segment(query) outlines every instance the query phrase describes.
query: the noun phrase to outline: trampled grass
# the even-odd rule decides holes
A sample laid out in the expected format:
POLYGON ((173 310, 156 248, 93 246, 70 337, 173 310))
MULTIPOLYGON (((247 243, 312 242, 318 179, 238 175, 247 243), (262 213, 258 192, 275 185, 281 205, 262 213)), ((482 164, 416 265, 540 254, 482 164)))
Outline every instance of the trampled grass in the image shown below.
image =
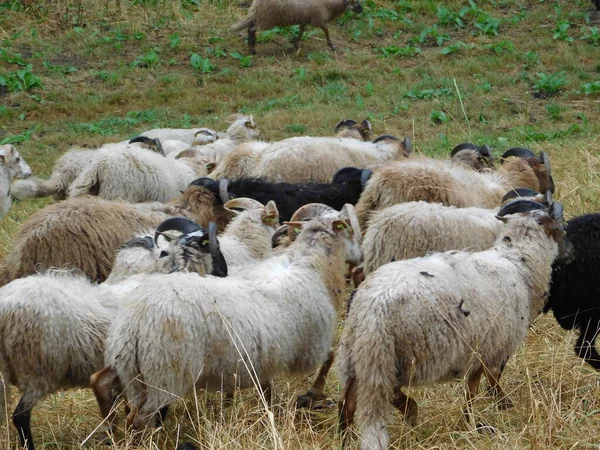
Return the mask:
MULTIPOLYGON (((455 144, 467 140, 489 144, 497 154, 516 144, 550 152, 558 192, 568 217, 600 209, 600 76, 599 17, 588 0, 568 1, 529 0, 459 1, 366 0, 363 15, 346 14, 330 28, 337 52, 329 52, 321 30, 308 30, 297 55, 289 41, 295 29, 281 28, 260 34, 256 57, 248 57, 242 35, 231 34, 229 26, 244 15, 247 7, 230 0, 71 0, 0 0, 0 142, 14 142, 37 175, 49 175, 55 159, 73 145, 93 146, 130 137, 149 128, 204 126, 225 129, 225 118, 235 112, 253 113, 266 141, 297 135, 329 135, 338 119, 371 119, 376 133, 412 137, 417 153, 445 156, 455 144)), ((597 374, 573 354, 574 335, 561 330, 550 316, 537 320, 526 343, 509 362, 502 383, 516 405, 513 410, 498 412, 483 393, 475 409, 499 431, 493 436, 474 434, 459 423, 464 397, 461 383, 411 390, 420 407, 420 424, 410 431, 399 418, 391 429, 395 448, 598 448, 600 441, 600 391, 597 374)), ((310 385, 310 377, 283 377, 277 381, 273 422, 255 392, 240 393, 229 407, 214 394, 176 403, 164 428, 137 439, 118 431, 113 449, 170 449, 183 440, 194 440, 206 448, 339 448, 335 409, 294 413, 294 400, 310 385)), ((39 448, 79 448, 100 422, 92 394, 85 390, 56 394, 33 410, 34 436, 39 448)), ((0 253, 7 253, 21 223, 50 200, 15 203, 0 226, 0 253)), ((17 448, 14 427, 0 434, 1 448, 17 448)), ((334 372, 329 378, 327 392, 334 401, 340 394, 334 372)), ((107 448, 92 438, 85 444, 90 448, 107 448)))

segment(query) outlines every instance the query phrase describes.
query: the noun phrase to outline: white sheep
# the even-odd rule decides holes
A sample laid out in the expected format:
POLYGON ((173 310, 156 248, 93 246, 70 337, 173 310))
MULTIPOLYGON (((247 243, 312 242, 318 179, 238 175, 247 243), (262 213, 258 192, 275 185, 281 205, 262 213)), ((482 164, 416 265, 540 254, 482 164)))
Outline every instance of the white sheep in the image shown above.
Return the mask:
MULTIPOLYGON (((6 403, 10 398, 10 386, 15 384, 23 394, 13 416, 13 421, 19 432, 21 447, 26 445, 28 450, 34 450, 30 423, 31 411, 39 401, 57 390, 78 387, 88 387, 90 376, 103 367, 106 335, 108 328, 123 300, 139 287, 144 280, 141 276, 124 276, 136 273, 126 261, 131 257, 117 254, 114 271, 106 282, 96 286, 80 274, 66 271, 53 271, 16 280, 0 288, 0 391, 5 397, 0 403, 0 422, 5 423, 6 403)), ((150 264, 135 266, 139 273, 169 273, 182 270, 199 270, 222 274, 225 269, 216 238, 216 226, 209 233, 193 231, 172 242, 164 253, 156 255, 154 243, 137 238, 125 244, 122 253, 126 254, 132 251, 150 264), (219 267, 213 267, 213 261, 219 261, 219 267)), ((172 224, 170 228, 182 229, 172 224)), ((158 227, 165 232, 167 227, 158 227)))
POLYGON ((5 216, 10 208, 12 202, 11 195, 11 183, 14 178, 28 178, 31 174, 31 169, 24 159, 20 155, 14 145, 8 144, 6 145, 0 145, 0 221, 5 216))
POLYGON ((500 397, 505 396, 497 384, 503 364, 525 338, 530 325, 543 308, 550 282, 552 261, 565 254, 562 207, 555 203, 548 214, 543 206, 529 200, 516 200, 505 205, 497 215, 507 223, 492 249, 474 253, 454 251, 386 264, 369 275, 357 291, 350 309, 337 354, 337 370, 344 390, 340 403, 340 423, 342 430, 350 424, 357 409, 363 450, 386 449, 389 439, 386 427, 390 417, 392 404, 404 411, 410 423, 416 423, 417 404, 400 391, 405 386, 420 386, 452 380, 466 376, 467 394, 466 421, 473 425, 472 405, 482 373, 486 376, 500 397))
POLYGON ((111 368, 94 375, 92 382, 102 410, 106 412, 113 380, 119 379, 133 408, 127 420, 136 428, 144 427, 155 412, 177 398, 189 394, 195 385, 202 389, 232 392, 236 388, 248 388, 256 384, 266 390, 270 389, 273 377, 283 372, 308 373, 325 360, 331 347, 337 322, 337 310, 344 298, 345 280, 345 260, 357 264, 361 254, 346 217, 340 215, 336 218, 317 218, 307 222, 293 222, 289 225, 302 230, 293 245, 283 254, 269 258, 223 280, 211 277, 201 278, 190 274, 154 275, 146 276, 143 285, 130 296, 130 301, 111 327, 107 341, 107 363, 111 368))
POLYGON ((307 25, 321 28, 325 34, 328 46, 335 51, 335 47, 330 38, 327 24, 349 9, 357 13, 362 13, 362 8, 358 0, 253 0, 247 17, 231 27, 232 31, 248 30, 248 44, 250 52, 255 55, 256 31, 265 30, 278 26, 300 25, 300 31, 294 42, 294 47, 297 48, 307 25))

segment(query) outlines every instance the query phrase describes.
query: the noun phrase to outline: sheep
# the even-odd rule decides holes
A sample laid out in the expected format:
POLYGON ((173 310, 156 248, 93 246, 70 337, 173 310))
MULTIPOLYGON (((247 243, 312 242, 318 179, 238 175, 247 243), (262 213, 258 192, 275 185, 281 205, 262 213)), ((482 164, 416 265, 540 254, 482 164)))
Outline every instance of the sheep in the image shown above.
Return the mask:
POLYGON ((500 395, 505 396, 497 383, 501 366, 526 336, 529 326, 543 308, 550 282, 552 261, 565 256, 561 205, 555 202, 547 213, 544 206, 528 200, 516 200, 505 205, 497 214, 507 224, 492 249, 481 252, 448 252, 387 264, 368 276, 357 291, 344 328, 336 357, 338 374, 344 390, 340 402, 340 426, 342 431, 350 424, 357 408, 363 450, 385 449, 388 445, 387 425, 392 404, 403 411, 410 424, 416 424, 417 404, 400 391, 403 386, 420 386, 449 381, 466 376, 467 392, 467 405, 464 411, 466 422, 473 425, 472 402, 483 372, 500 395))
POLYGON ((452 166, 430 159, 413 160, 400 163, 394 162, 375 170, 373 175, 368 182, 360 199, 356 206, 357 213, 361 227, 365 227, 370 212, 388 207, 398 203, 423 200, 435 203, 441 203, 447 206, 492 208, 500 204, 501 197, 511 188, 526 187, 544 193, 548 190, 552 191, 552 185, 549 161, 544 152, 543 158, 533 158, 527 159, 511 157, 507 159, 497 172, 486 171, 479 173, 460 165, 452 166))
POLYGON ((598 295, 600 288, 600 214, 594 213, 575 217, 568 221, 566 228, 566 236, 574 251, 573 260, 566 263, 556 264, 553 268, 551 289, 545 311, 553 310, 554 316, 561 327, 568 330, 576 329, 580 332, 574 348, 575 353, 595 369, 600 371, 600 355, 596 349, 595 343, 600 327, 600 299, 598 295))
POLYGON ((206 165, 195 163, 188 158, 176 159, 166 158, 159 154, 138 148, 128 147, 121 151, 105 150, 98 150, 92 160, 72 183, 69 189, 69 197, 75 197, 83 195, 95 195, 108 200, 120 199, 134 203, 156 201, 165 203, 178 196, 183 189, 192 181, 198 177, 207 174, 206 165))
MULTIPOLYGON (((70 272, 53 271, 43 275, 34 275, 14 281, 0 289, 0 387, 6 399, 10 398, 10 385, 16 385, 23 395, 13 415, 13 422, 19 432, 21 447, 26 445, 28 450, 34 450, 30 421, 31 411, 39 401, 57 390, 78 387, 89 387, 89 377, 103 367, 105 337, 109 326, 123 300, 143 282, 143 277, 125 277, 121 274, 112 274, 104 284, 96 286, 84 277, 70 272)), ((167 256, 159 258, 146 258, 155 263, 145 266, 139 273, 169 273, 200 266, 211 268, 213 274, 226 274, 227 268, 223 265, 216 235, 216 227, 209 233, 198 228, 189 233, 183 235, 169 246, 167 256), (218 267, 212 268, 211 260, 220 262, 218 267)), ((124 245, 122 252, 127 252, 129 248, 139 249, 147 253, 152 251, 147 242, 137 239, 124 245)), ((180 221, 158 226, 163 232, 168 228, 181 230, 180 221)), ((5 422, 6 404, 2 400, 0 407, 0 421, 5 422)), ((122 267, 117 261, 115 265, 115 273, 122 267)))
POLYGON ((372 125, 370 121, 366 119, 360 124, 353 120, 349 119, 342 119, 335 127, 335 136, 339 138, 352 138, 364 141, 370 141, 372 134, 372 125))
POLYGON ((356 13, 361 13, 362 9, 359 0, 323 0, 317 1, 311 0, 310 2, 298 0, 253 0, 247 17, 232 26, 231 30, 235 32, 244 29, 248 29, 248 46, 251 54, 256 54, 256 31, 267 30, 277 26, 300 25, 299 35, 294 40, 294 46, 297 50, 303 34, 307 25, 321 28, 325 34, 327 43, 331 50, 335 50, 335 46, 330 39, 327 24, 335 19, 347 10, 351 10, 356 13))
POLYGON ((481 146, 477 146, 469 142, 463 143, 456 145, 451 152, 451 161, 455 164, 464 164, 478 171, 481 171, 489 167, 493 167, 493 155, 491 154, 491 150, 488 145, 481 146))
POLYGON ((31 174, 31 169, 24 159, 22 158, 14 145, 8 144, 6 145, 0 145, 0 220, 7 214, 12 202, 11 195, 11 182, 15 177, 20 178, 28 178, 31 174))
POLYGON ((105 144, 98 149, 88 149, 77 147, 72 148, 63 155, 55 162, 52 173, 50 178, 46 180, 34 177, 27 180, 17 180, 11 185, 13 196, 18 199, 22 200, 33 197, 42 197, 51 196, 56 200, 63 200, 68 197, 69 187, 71 184, 94 158, 97 154, 97 150, 114 151, 121 151, 129 147, 142 148, 149 148, 161 153, 162 146, 160 141, 155 141, 142 143, 130 144, 126 141, 122 143, 117 143, 105 144))
MULTIPOLYGON (((386 263, 396 260, 409 259, 424 256, 429 252, 439 252, 453 250, 481 251, 491 247, 502 228, 502 223, 496 219, 497 209, 486 209, 473 207, 463 208, 419 201, 398 204, 373 213, 370 217, 367 230, 363 238, 364 266, 364 274, 367 275, 386 263)), ((516 197, 529 197, 539 203, 545 203, 546 199, 543 195, 533 190, 525 191, 519 190, 519 192, 511 191, 504 196, 503 203, 516 197)))
POLYGON ((104 417, 110 409, 110 393, 114 380, 119 380, 132 407, 127 422, 137 429, 145 426, 157 410, 163 408, 177 397, 186 396, 195 386, 210 391, 232 392, 237 388, 247 388, 256 384, 268 394, 273 376, 284 372, 308 373, 325 360, 331 347, 337 322, 337 310, 344 297, 345 280, 344 276, 345 262, 359 263, 361 255, 348 216, 353 209, 349 204, 342 213, 305 222, 290 222, 289 226, 300 231, 295 242, 283 253, 256 264, 242 272, 229 276, 226 283, 216 278, 180 274, 146 276, 143 283, 130 297, 130 301, 111 326, 107 340, 106 361, 108 367, 91 378, 104 417))
POLYGON ((204 145, 216 141, 218 138, 218 133, 214 130, 206 128, 182 129, 161 128, 144 131, 136 137, 145 137, 151 139, 159 139, 163 144, 169 141, 173 141, 174 146, 176 142, 182 142, 188 145, 188 147, 194 145, 204 145))
POLYGON ((114 255, 120 245, 140 233, 153 228, 163 221, 173 216, 183 216, 193 220, 205 228, 211 220, 215 221, 221 231, 231 218, 231 213, 223 209, 216 201, 211 193, 199 186, 189 186, 179 198, 166 205, 157 203, 135 204, 108 201, 95 197, 80 197, 66 200, 49 206, 32 214, 21 227, 10 252, 0 265, 0 287, 12 280, 54 267, 59 268, 77 268, 93 281, 103 282, 111 272, 114 255))
POLYGON ((407 137, 402 143, 394 137, 385 135, 371 142, 363 142, 350 138, 318 137, 294 137, 266 145, 250 146, 239 146, 226 156, 210 175, 212 179, 227 178, 262 178, 268 181, 276 182, 299 183, 306 182, 327 183, 336 171, 347 166, 368 168, 373 165, 391 160, 406 158, 412 151, 410 141, 407 137))
POLYGON ((347 203, 356 204, 365 185, 372 173, 370 170, 349 167, 341 169, 335 174, 331 183, 299 183, 295 184, 287 183, 273 183, 260 179, 243 179, 232 180, 222 179, 217 182, 210 178, 200 178, 192 182, 192 184, 204 187, 213 193, 216 198, 225 203, 229 198, 246 197, 255 199, 263 203, 273 199, 278 206, 280 222, 289 220, 294 212, 302 206, 309 203, 323 203, 339 210, 347 203))

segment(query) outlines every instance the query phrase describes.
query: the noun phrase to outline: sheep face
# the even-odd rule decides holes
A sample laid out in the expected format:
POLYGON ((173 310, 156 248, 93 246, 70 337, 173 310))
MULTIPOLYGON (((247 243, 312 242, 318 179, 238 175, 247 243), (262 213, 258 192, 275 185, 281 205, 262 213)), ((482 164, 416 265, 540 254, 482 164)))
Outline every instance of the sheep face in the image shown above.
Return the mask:
POLYGON ((14 178, 27 178, 32 175, 32 170, 13 145, 0 145, 0 162, 9 169, 14 178))
POLYGON ((346 10, 350 10, 356 13, 362 13, 362 7, 359 1, 357 0, 348 0, 346 7, 346 10))

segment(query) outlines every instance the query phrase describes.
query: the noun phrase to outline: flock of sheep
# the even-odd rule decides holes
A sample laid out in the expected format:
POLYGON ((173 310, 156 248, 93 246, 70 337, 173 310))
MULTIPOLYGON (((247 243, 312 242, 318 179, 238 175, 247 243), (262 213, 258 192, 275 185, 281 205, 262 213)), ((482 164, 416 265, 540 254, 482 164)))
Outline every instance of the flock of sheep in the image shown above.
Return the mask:
MULTIPOLYGON (((233 394, 235 390, 259 386, 269 399, 273 379, 281 374, 307 374, 322 366, 312 388, 298 398, 297 407, 306 407, 323 398, 326 376, 335 359, 343 393, 339 403, 340 431, 351 425, 356 411, 364 449, 386 449, 389 441, 386 427, 396 406, 411 425, 418 420, 418 404, 403 393, 401 387, 428 385, 465 377, 467 385, 466 421, 476 428, 471 408, 481 376, 485 375, 501 409, 513 405, 498 383, 508 358, 523 341, 532 322, 541 312, 552 309, 561 326, 581 331, 574 350, 595 368, 600 369, 600 356, 593 345, 600 325, 597 303, 600 286, 600 213, 575 217, 564 227, 561 204, 552 200, 554 187, 548 155, 518 147, 507 150, 496 164, 489 147, 466 143, 455 146, 447 160, 412 155, 411 140, 385 135, 374 138, 371 122, 340 121, 331 137, 295 137, 275 142, 259 141, 260 132, 252 116, 233 115, 224 133, 208 129, 154 129, 130 140, 91 149, 73 148, 57 160, 50 179, 36 179, 13 145, 0 146, 0 194, 5 215, 12 198, 52 196, 58 201, 32 214, 22 226, 0 268, 0 374, 6 400, 13 385, 23 393, 12 417, 23 446, 33 450, 30 415, 37 402, 60 389, 92 386, 108 433, 113 432, 117 395, 127 398, 127 424, 137 430, 163 422, 170 403, 199 389, 233 394), (332 349, 340 310, 346 303, 347 317, 338 349, 332 349), (347 300, 348 277, 356 289, 347 300)), ((2 401, 0 421, 4 421, 7 405, 2 401)))

